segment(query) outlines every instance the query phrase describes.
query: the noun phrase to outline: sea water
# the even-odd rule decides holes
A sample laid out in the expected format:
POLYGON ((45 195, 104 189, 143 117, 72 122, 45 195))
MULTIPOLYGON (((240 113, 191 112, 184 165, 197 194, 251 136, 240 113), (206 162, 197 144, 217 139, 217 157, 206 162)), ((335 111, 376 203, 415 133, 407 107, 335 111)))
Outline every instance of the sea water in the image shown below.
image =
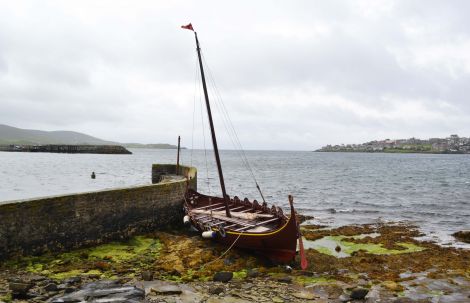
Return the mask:
MULTIPOLYGON (((298 212, 315 216, 313 223, 335 226, 354 223, 358 224, 385 221, 408 221, 418 225, 429 237, 442 243, 453 242, 452 232, 470 228, 470 155, 387 154, 379 153, 320 153, 305 151, 244 151, 251 166, 244 165, 243 155, 236 151, 223 150, 220 155, 228 194, 262 201, 253 179, 253 173, 268 203, 274 203, 287 209, 288 205, 287 196, 292 193, 298 212)), ((114 188, 151 183, 151 164, 156 163, 176 163, 176 150, 132 149, 133 155, 61 154, 37 153, 0 152, 0 203, 13 200, 114 188), (90 179, 93 171, 97 179, 90 179)), ((183 165, 192 165, 198 167, 198 188, 201 192, 214 195, 221 195, 218 176, 212 151, 182 150, 181 161, 183 165)))

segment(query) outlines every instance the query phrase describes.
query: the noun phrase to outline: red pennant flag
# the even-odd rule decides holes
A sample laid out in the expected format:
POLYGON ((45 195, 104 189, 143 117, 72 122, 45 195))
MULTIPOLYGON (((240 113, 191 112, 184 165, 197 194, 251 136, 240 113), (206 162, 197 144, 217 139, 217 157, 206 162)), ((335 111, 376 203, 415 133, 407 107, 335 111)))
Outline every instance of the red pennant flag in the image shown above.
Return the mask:
POLYGON ((187 24, 189 25, 185 25, 181 26, 181 28, 186 29, 193 31, 194 31, 194 30, 191 23, 187 24))

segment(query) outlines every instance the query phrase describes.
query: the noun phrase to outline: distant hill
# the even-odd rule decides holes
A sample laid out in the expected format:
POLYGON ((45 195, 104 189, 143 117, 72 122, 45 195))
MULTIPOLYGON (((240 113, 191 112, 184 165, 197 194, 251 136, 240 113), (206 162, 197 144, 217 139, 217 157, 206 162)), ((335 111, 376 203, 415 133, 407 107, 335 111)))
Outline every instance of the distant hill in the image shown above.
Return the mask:
POLYGON ((27 129, 23 129, 0 124, 0 145, 15 144, 31 145, 50 144, 59 144, 78 145, 82 144, 99 145, 117 145, 120 143, 107 141, 81 133, 72 131, 46 131, 27 129))
POLYGON ((103 140, 86 134, 72 131, 46 131, 27 129, 23 129, 1 124, 0 125, 0 145, 37 145, 52 144, 75 145, 122 145, 128 148, 146 148, 169 149, 173 149, 177 148, 175 145, 163 144, 121 143, 103 140))

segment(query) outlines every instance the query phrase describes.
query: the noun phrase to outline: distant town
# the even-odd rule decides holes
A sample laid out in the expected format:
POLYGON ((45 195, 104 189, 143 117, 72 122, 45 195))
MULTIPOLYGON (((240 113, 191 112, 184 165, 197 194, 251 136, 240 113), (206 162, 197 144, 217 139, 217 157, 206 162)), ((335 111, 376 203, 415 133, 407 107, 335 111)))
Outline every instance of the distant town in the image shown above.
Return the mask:
POLYGON ((440 153, 463 154, 470 154, 470 138, 460 137, 455 134, 445 138, 432 138, 425 140, 415 138, 405 139, 394 139, 396 140, 387 139, 379 141, 376 140, 360 144, 352 144, 330 145, 325 146, 315 151, 320 152, 377 152, 400 153, 440 153))

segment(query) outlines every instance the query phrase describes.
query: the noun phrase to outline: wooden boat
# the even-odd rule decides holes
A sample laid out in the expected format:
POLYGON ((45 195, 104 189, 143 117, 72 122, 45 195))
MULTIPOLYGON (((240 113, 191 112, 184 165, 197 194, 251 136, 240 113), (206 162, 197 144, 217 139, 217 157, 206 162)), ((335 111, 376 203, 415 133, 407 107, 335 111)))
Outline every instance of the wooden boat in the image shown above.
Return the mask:
POLYGON ((226 192, 224 180, 214 127, 201 56, 201 50, 199 44, 198 37, 191 24, 181 27, 194 32, 201 77, 215 157, 222 194, 222 197, 208 196, 190 189, 186 191, 184 207, 185 214, 184 221, 199 230, 204 238, 212 238, 228 246, 251 250, 267 257, 273 261, 286 263, 293 261, 296 255, 297 240, 299 242, 301 261, 301 266, 304 270, 307 266, 307 261, 305 257, 299 225, 293 203, 293 197, 289 195, 290 212, 289 216, 285 216, 282 209, 273 205, 269 207, 256 181, 256 186, 260 193, 263 201, 260 205, 257 200, 249 201, 246 197, 242 200, 236 196, 230 198, 226 192))

